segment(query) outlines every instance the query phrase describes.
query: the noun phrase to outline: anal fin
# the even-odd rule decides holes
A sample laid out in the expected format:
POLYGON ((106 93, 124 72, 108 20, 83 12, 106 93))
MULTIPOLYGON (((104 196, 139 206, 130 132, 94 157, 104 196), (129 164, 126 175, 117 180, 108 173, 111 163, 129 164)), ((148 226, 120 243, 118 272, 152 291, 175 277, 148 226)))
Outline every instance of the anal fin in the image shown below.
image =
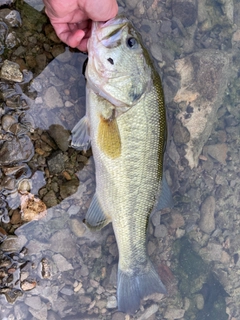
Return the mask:
POLYGON ((74 127, 72 130, 72 134, 71 138, 72 138, 71 146, 76 149, 79 150, 83 150, 85 151, 90 148, 90 140, 89 127, 88 120, 87 116, 84 116, 74 127))
POLYGON ((98 201, 96 193, 95 193, 86 215, 85 221, 84 221, 88 228, 92 230, 100 230, 110 222, 110 218, 106 217, 98 201))

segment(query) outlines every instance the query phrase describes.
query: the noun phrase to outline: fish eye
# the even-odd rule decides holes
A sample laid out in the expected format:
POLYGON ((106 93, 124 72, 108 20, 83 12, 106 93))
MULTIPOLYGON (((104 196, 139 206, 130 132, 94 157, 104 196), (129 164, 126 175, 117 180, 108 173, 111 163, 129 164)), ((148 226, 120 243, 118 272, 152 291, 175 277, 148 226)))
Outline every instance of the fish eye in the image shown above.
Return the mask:
POLYGON ((127 39, 127 46, 130 48, 136 48, 138 44, 138 41, 133 37, 131 37, 127 39))

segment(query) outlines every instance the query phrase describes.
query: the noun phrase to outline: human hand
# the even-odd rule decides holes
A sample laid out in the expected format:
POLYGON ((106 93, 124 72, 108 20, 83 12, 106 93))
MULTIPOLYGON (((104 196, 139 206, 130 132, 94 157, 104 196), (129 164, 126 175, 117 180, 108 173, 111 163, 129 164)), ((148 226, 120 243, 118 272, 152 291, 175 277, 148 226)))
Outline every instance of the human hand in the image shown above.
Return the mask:
POLYGON ((91 21, 106 21, 114 17, 118 11, 118 6, 116 0, 47 0, 43 0, 45 7, 45 11, 49 18, 53 26, 58 37, 70 47, 77 48, 81 51, 86 52, 87 50, 87 44, 91 31, 91 21))

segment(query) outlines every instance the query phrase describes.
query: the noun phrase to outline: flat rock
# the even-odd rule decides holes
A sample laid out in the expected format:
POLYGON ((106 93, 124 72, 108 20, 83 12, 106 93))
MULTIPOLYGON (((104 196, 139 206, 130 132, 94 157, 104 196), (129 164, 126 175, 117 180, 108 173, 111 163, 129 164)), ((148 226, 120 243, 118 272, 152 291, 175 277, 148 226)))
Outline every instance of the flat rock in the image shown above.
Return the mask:
POLYGON ((33 145, 30 138, 28 136, 24 135, 25 136, 16 137, 14 136, 11 141, 5 141, 1 147, 0 152, 0 166, 4 165, 8 165, 14 162, 25 162, 30 160, 33 155, 34 149, 33 145))
POLYGON ((200 249, 199 253, 203 258, 204 259, 210 261, 221 261, 223 250, 223 248, 221 244, 213 242, 209 242, 207 246, 201 249, 200 249))
POLYGON ((65 229, 60 230, 53 235, 50 240, 51 247, 51 250, 57 253, 61 253, 66 259, 69 259, 77 255, 77 249, 76 244, 73 240, 70 231, 65 228, 65 229))
POLYGON ((40 310, 36 310, 32 308, 29 308, 30 313, 32 314, 35 319, 42 320, 47 320, 47 312, 48 314, 47 306, 44 302, 42 305, 42 308, 40 310))
POLYGON ((188 161, 190 167, 192 168, 198 166, 198 159, 204 145, 208 139, 212 131, 213 124, 216 119, 216 115, 218 110, 221 105, 223 96, 227 85, 229 73, 230 57, 227 53, 215 50, 205 49, 181 59, 176 60, 176 70, 181 78, 181 85, 174 98, 174 102, 179 103, 179 109, 180 111, 177 117, 190 134, 190 140, 186 144, 186 153, 185 157, 188 161))
POLYGON ((69 271, 67 270, 72 270, 73 268, 73 266, 60 254, 56 254, 52 256, 53 260, 57 266, 57 267, 60 272, 69 271))
POLYGON ((27 242, 27 240, 25 236, 23 235, 16 236, 14 235, 10 235, 1 243, 0 248, 3 252, 20 252, 23 247, 24 247, 27 242))
POLYGON ((45 94, 44 99, 48 107, 52 109, 57 107, 59 108, 64 106, 62 99, 59 93, 55 87, 53 86, 52 86, 47 89, 45 94))
POLYGON ((42 307, 42 302, 39 296, 27 296, 25 300, 25 304, 27 305, 35 310, 40 310, 42 307))
POLYGON ((156 304, 152 304, 151 306, 147 308, 144 312, 138 319, 139 320, 147 320, 158 311, 158 305, 156 304))
POLYGON ((169 306, 166 311, 164 317, 165 318, 171 320, 179 319, 183 318, 185 311, 186 310, 180 309, 179 309, 169 306))
POLYGON ((208 145, 204 147, 204 153, 208 154, 209 155, 220 163, 222 164, 226 164, 226 161, 228 148, 227 144, 223 143, 219 143, 219 144, 212 145, 208 145))

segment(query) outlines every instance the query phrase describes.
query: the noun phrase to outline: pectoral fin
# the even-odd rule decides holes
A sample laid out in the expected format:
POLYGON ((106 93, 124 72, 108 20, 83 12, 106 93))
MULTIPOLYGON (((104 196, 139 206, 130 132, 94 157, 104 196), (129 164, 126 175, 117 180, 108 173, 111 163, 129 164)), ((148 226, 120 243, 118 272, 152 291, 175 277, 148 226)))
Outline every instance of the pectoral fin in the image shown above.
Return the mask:
POLYGON ((100 230, 110 222, 110 218, 106 217, 101 207, 97 198, 96 193, 95 193, 86 215, 85 222, 84 220, 85 224, 90 228, 88 229, 100 230))
POLYGON ((101 115, 98 129, 98 133, 97 142, 102 152, 110 158, 113 159, 118 158, 121 154, 121 140, 117 122, 116 118, 110 119, 104 119, 101 115))
POLYGON ((83 150, 85 151, 90 148, 90 142, 89 125, 87 116, 84 116, 75 126, 72 130, 72 139, 71 146, 76 149, 79 150, 83 150))

